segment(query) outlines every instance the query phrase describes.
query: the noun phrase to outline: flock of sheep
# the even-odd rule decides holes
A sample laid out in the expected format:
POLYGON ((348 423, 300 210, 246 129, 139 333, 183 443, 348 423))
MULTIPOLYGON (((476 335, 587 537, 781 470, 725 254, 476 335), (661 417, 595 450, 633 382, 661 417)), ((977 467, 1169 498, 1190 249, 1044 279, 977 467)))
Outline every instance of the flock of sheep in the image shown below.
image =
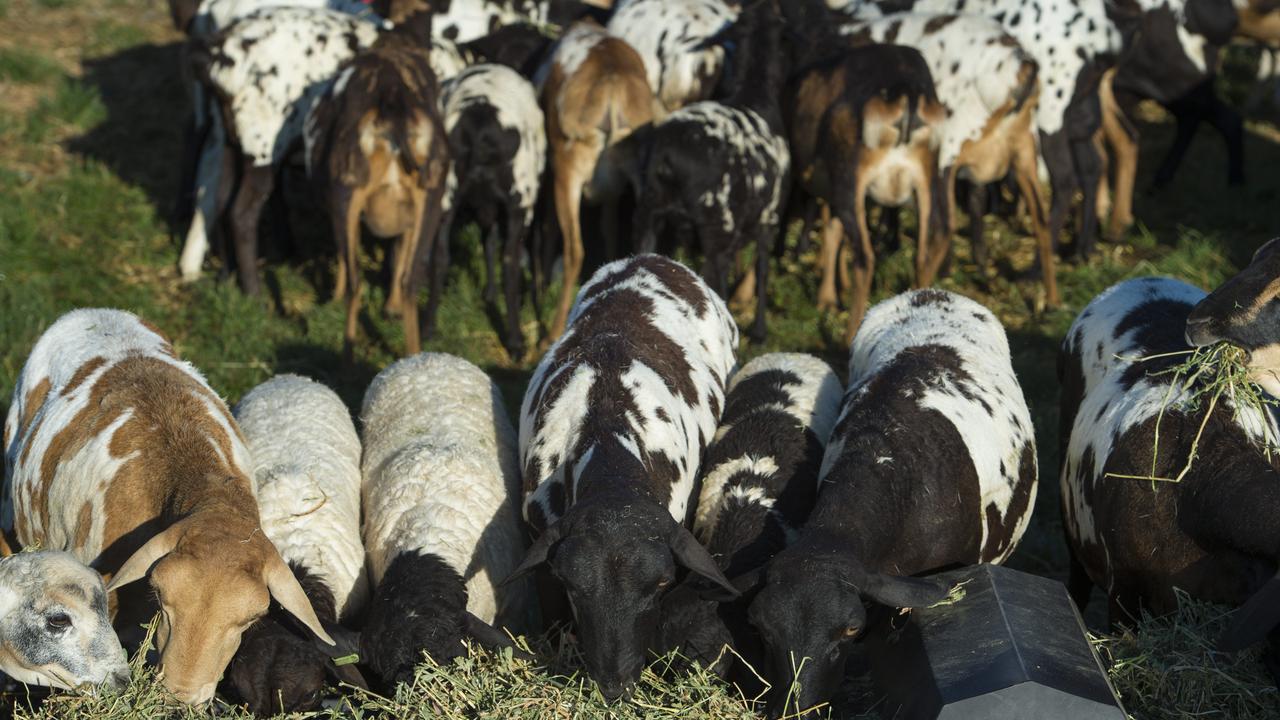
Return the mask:
POLYGON ((877 252, 868 210, 877 204, 890 239, 898 237, 898 207, 915 205, 915 285, 924 288, 949 267, 959 184, 966 185, 973 257, 983 270, 991 262, 982 237, 988 193, 1006 179, 1028 221, 1048 306, 1059 303, 1054 260, 1077 192, 1083 195, 1074 255, 1088 257, 1104 215, 1109 237, 1118 238, 1131 223, 1137 156, 1135 112, 1140 99, 1162 102, 1178 117, 1179 136, 1156 181, 1170 176, 1199 122, 1208 120, 1228 139, 1230 179, 1241 179, 1242 123, 1212 90, 1219 50, 1236 35, 1274 44, 1280 37, 1269 5, 1243 0, 799 0, 743 3, 723 0, 498 0, 203 0, 170 0, 175 23, 187 33, 194 105, 190 167, 192 217, 179 265, 184 279, 197 277, 211 244, 248 293, 258 293, 258 225, 284 165, 301 155, 315 195, 325 201, 339 258, 335 294, 347 300, 347 352, 358 339, 361 233, 392 239, 386 311, 401 315, 409 354, 431 333, 448 268, 453 229, 472 219, 480 225, 487 268, 486 303, 503 298, 502 341, 513 358, 523 358, 528 344, 518 320, 528 269, 535 307, 556 259, 552 238, 560 236, 563 283, 545 341, 561 335, 588 248, 609 260, 634 251, 700 250, 702 275, 717 293, 742 306, 756 300, 750 337, 765 337, 769 270, 790 219, 803 219, 802 246, 820 215, 822 232, 820 308, 836 308, 838 280, 848 291, 848 342, 866 312, 877 252), (424 318, 413 301, 422 282, 430 288, 424 318), (750 248, 756 259, 744 272, 738 257, 750 248))
MULTIPOLYGON (((738 328, 723 302, 700 277, 676 261, 648 253, 605 265, 579 290, 564 333, 537 365, 513 428, 498 388, 481 369, 440 352, 415 354, 385 368, 366 390, 358 432, 344 404, 323 384, 287 374, 252 389, 231 412, 158 330, 127 311, 82 308, 62 316, 38 340, 21 372, 4 430, 5 477, 0 522, 12 545, 43 548, 0 561, 0 628, 7 644, 0 668, 24 682, 70 688, 129 679, 112 621, 131 647, 140 624, 159 610, 156 640, 163 683, 182 702, 206 703, 219 689, 259 714, 315 708, 336 681, 390 693, 425 656, 443 662, 468 652, 464 639, 536 662, 506 635, 559 621, 571 623, 589 675, 609 702, 626 695, 654 654, 675 650, 747 688, 763 679, 770 716, 821 706, 839 689, 852 643, 879 617, 864 605, 917 608, 943 600, 951 589, 927 577, 935 569, 1007 560, 1031 521, 1038 481, 1035 433, 1000 321, 978 302, 941 290, 912 290, 871 307, 849 350, 848 388, 822 360, 802 354, 768 353, 738 368, 738 328)), ((1280 480, 1276 419, 1228 400, 1204 410, 1177 402, 1193 386, 1162 370, 1188 345, 1227 342, 1248 350, 1253 379, 1269 392, 1280 390, 1279 242, 1272 242, 1243 272, 1210 295, 1173 279, 1128 280, 1104 292, 1081 313, 1062 345, 1062 510, 1072 556, 1071 592, 1082 608, 1094 583, 1106 589, 1113 623, 1174 607, 1176 587, 1205 599, 1243 605, 1222 643, 1225 649, 1243 648, 1266 636, 1278 620, 1274 517, 1280 480), (1195 465, 1167 490, 1123 478, 1169 475, 1190 456, 1195 465)))

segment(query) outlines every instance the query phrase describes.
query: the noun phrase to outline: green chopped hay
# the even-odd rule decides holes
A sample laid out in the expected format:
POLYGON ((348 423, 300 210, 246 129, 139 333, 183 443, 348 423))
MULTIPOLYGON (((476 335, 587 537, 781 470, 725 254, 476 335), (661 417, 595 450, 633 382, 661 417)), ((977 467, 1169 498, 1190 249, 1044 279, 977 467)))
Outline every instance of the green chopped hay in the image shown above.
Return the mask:
POLYGON ((967 593, 965 587, 971 580, 965 580, 956 584, 950 589, 947 597, 928 607, 932 608, 951 605, 958 603, 966 597, 967 593))
POLYGON ((1181 720, 1202 719, 1259 720, 1280 718, 1280 694, 1259 659, 1260 649, 1254 648, 1234 655, 1217 652, 1214 645, 1229 623, 1231 608, 1195 600, 1178 590, 1178 612, 1158 618, 1146 616, 1133 628, 1127 628, 1118 636, 1091 636, 1091 640, 1127 710, 1135 720, 1181 720))
MULTIPOLYGON (((1172 377, 1156 423, 1153 442, 1151 472, 1146 475, 1107 473, 1108 477, 1144 480, 1155 482, 1180 482, 1191 469, 1206 425, 1220 402, 1224 400, 1232 405, 1235 417, 1246 411, 1266 418, 1269 406, 1280 404, 1251 380, 1247 351, 1225 342, 1189 350, 1135 358, 1119 358, 1135 362, 1145 362, 1179 356, 1187 356, 1183 362, 1149 374, 1154 377, 1168 375, 1172 377), (1191 414, 1204 410, 1204 414, 1193 440, 1186 460, 1180 472, 1175 477, 1157 476, 1160 429, 1165 413, 1169 408, 1191 414)), ((1264 450, 1268 455, 1278 445, 1270 425, 1264 421, 1264 450)))

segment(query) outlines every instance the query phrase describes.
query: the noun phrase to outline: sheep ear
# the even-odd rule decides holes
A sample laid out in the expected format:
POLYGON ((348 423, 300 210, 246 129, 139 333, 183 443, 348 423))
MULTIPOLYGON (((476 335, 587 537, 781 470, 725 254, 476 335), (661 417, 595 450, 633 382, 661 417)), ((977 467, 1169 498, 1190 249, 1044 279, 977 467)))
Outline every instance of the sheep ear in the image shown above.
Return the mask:
POLYGON ((106 592, 112 592, 123 586, 144 578, 155 563, 174 550, 183 532, 183 523, 175 523, 149 540, 130 557, 112 577, 106 588, 106 592))
POLYGON ((1280 573, 1269 580, 1238 609, 1234 612, 1231 624, 1219 639, 1217 649, 1222 652, 1237 652, 1261 640, 1280 620, 1280 573))
POLYGON ((735 598, 740 594, 733 584, 725 577, 708 552, 686 528, 676 523, 669 538, 669 545, 676 559, 679 563, 693 572, 713 582, 723 590, 723 594, 717 593, 717 597, 711 597, 704 593, 699 594, 706 599, 714 599, 724 602, 735 598))
POLYGON ((560 523, 556 522, 547 528, 530 546, 523 561, 502 581, 501 585, 506 585, 529 573, 539 566, 545 563, 551 548, 561 539, 561 530, 560 523))
MULTIPOLYGON (((356 662, 360 662, 360 637, 359 633, 340 626, 323 623, 324 628, 336 642, 334 646, 325 645, 318 637, 312 636, 312 644, 333 661, 355 655, 356 662)), ((326 663, 326 670, 336 681, 365 690, 369 689, 368 683, 355 663, 349 662, 339 665, 334 662, 326 663)))
POLYGON ((765 575, 765 568, 761 566, 748 571, 734 578, 731 582, 741 595, 745 595, 758 590, 763 583, 765 575))
POLYGON ((320 639, 331 646, 337 645, 320 623, 309 600, 294 574, 273 547, 273 556, 269 561, 263 575, 271 596, 287 611, 300 621, 320 639))
POLYGON ((930 580, 908 577, 901 577, 879 574, 868 574, 866 578, 860 585, 861 594, 883 605, 898 608, 913 608, 931 605, 946 598, 950 590, 946 585, 930 580))
POLYGON ((514 656, 522 660, 533 661, 534 657, 517 647, 505 633, 482 620, 469 611, 464 613, 464 623, 466 633, 483 647, 489 650, 504 648, 511 648, 514 656))

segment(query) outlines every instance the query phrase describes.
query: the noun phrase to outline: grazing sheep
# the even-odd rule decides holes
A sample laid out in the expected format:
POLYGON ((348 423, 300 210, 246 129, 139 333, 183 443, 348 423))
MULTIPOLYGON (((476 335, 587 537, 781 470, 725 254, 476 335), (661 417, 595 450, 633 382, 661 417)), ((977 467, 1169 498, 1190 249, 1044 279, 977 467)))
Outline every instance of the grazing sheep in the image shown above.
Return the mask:
MULTIPOLYGON (((294 375, 280 375, 252 389, 233 410, 253 460, 262 529, 298 578, 319 618, 333 634, 339 621, 350 618, 362 609, 369 596, 360 530, 360 442, 346 406, 334 392, 318 382, 294 375)), ((294 633, 275 616, 262 619, 247 631, 226 676, 235 693, 256 713, 311 711, 319 706, 321 692, 331 676, 350 682, 355 677, 341 677, 328 652, 294 633)))
POLYGON ((668 112, 677 110, 685 105, 709 98, 716 87, 724 61, 724 49, 716 45, 707 45, 705 41, 734 21, 738 12, 735 6, 722 0, 626 0, 618 5, 608 24, 608 33, 624 41, 634 49, 643 61, 649 86, 668 112))
POLYGON ((726 93, 721 101, 698 102, 678 110, 651 128, 635 133, 615 147, 618 152, 643 157, 635 224, 644 234, 638 246, 639 252, 654 252, 660 229, 692 224, 704 255, 703 276, 721 297, 728 297, 729 272, 742 248, 750 246, 755 250, 756 315, 748 336, 759 343, 765 339, 769 258, 782 225, 783 205, 790 192, 790 154, 778 99, 787 71, 780 52, 782 21, 774 3, 763 0, 745 10, 737 21, 709 41, 734 45, 734 70, 722 85, 726 93))
MULTIPOLYGON (((448 179, 442 228, 436 241, 442 245, 437 255, 447 257, 451 229, 459 213, 469 210, 476 218, 485 237, 486 282, 485 301, 492 302, 496 298, 494 261, 500 227, 505 235, 502 256, 506 322, 502 341, 512 359, 524 356, 525 340, 520 326, 521 288, 521 254, 533 221, 546 162, 547 148, 543 114, 532 85, 509 67, 484 63, 470 68, 445 83, 441 95, 443 122, 448 135, 453 162, 448 179)), ((437 273, 446 272, 442 262, 432 269, 437 273)), ((434 312, 434 302, 427 313, 434 312)))
POLYGON ((1072 557, 1071 592, 1082 609, 1095 583, 1108 595, 1111 623, 1129 622, 1143 611, 1161 614, 1177 609, 1176 587, 1199 599, 1242 606, 1222 640, 1222 649, 1235 650, 1267 636, 1266 662, 1274 675, 1280 667, 1280 650, 1275 639, 1277 596, 1277 527, 1273 519, 1280 504, 1280 462, 1272 448, 1280 434, 1274 417, 1225 396, 1213 407, 1206 396, 1190 408, 1185 405, 1192 387, 1166 371, 1185 359, 1165 355, 1224 341, 1247 350, 1254 380, 1272 397, 1280 390, 1276 362, 1280 323, 1274 302, 1280 270, 1280 243, 1272 241, 1259 250, 1251 264, 1208 296, 1193 286, 1168 278, 1144 278, 1122 282, 1099 295, 1081 312, 1064 340, 1059 354, 1062 511, 1072 557), (1176 484, 1124 477, 1176 477, 1187 471, 1176 484))
POLYGON ((525 544, 517 509, 519 486, 515 433, 507 417, 499 390, 483 371, 466 361, 446 354, 426 353, 399 360, 377 376, 367 391, 363 403, 365 544, 375 592, 362 633, 362 657, 387 685, 410 677, 424 651, 439 663, 465 653, 462 638, 469 636, 487 645, 508 642, 490 623, 507 621, 523 613, 527 594, 522 584, 499 586, 520 562, 525 544))
MULTIPOLYGON (((948 253, 957 221, 953 204, 957 177, 980 187, 999 181, 1011 173, 1028 209, 1049 306, 1059 304, 1055 273, 1055 259, 1039 185, 1035 120, 1040 91, 1037 64, 995 19, 972 15, 905 13, 842 28, 854 42, 892 42, 918 49, 927 62, 946 116, 938 127, 941 227, 948 253)), ((970 232, 973 259, 984 271, 988 264, 982 218, 985 209, 977 204, 984 193, 970 192, 970 232)))
POLYGON ((605 255, 611 258, 617 251, 618 198, 623 190, 619 172, 611 166, 606 149, 661 115, 646 76, 643 61, 631 46, 588 20, 573 24, 557 44, 541 94, 554 179, 554 202, 563 242, 563 277, 560 298, 548 335, 551 340, 563 334, 585 256, 579 206, 584 200, 603 205, 602 216, 605 255))
MULTIPOLYGON (((108 616, 107 597, 101 576, 68 553, 54 551, 21 552, 0 561, 0 638, 5 639, 0 654, 0 671, 23 683, 72 690, 88 685, 102 685, 115 690, 123 688, 131 679, 126 657, 108 616)), ((6 502, 6 514, 13 509, 6 502)))
POLYGON ((430 301, 423 334, 432 336, 434 309, 442 292, 443 274, 436 237, 442 213, 441 205, 450 161, 447 138, 439 111, 439 89, 427 50, 432 17, 426 12, 414 15, 384 34, 369 48, 359 52, 339 70, 337 78, 314 104, 306 121, 306 152, 309 170, 327 196, 334 237, 338 242, 341 259, 335 294, 346 296, 345 355, 351 360, 361 299, 359 255, 362 223, 377 237, 397 237, 386 310, 401 315, 407 355, 420 351, 417 298, 421 264, 428 248, 437 245, 431 276, 430 301))
POLYGON ((641 255, 602 266, 580 291, 566 332, 538 364, 522 403, 519 442, 524 471, 525 517, 538 536, 513 578, 546 563, 569 597, 587 669, 607 699, 617 699, 639 676, 649 650, 656 647, 659 601, 675 583, 677 563, 713 581, 730 597, 736 592, 684 524, 692 514, 696 475, 707 443, 712 439, 723 406, 725 382, 736 363, 737 328, 722 301, 690 269, 659 255, 641 255))
POLYGON ((747 615, 765 643, 765 678, 771 683, 770 714, 811 707, 828 699, 840 684, 849 647, 865 625, 864 598, 892 607, 914 607, 939 601, 947 590, 931 582, 907 577, 957 564, 1000 563, 1010 556, 1028 525, 1036 494, 1037 470, 1034 432, 1024 397, 1013 371, 1005 333, 998 320, 982 306, 955 293, 918 289, 873 306, 850 348, 850 384, 824 456, 817 502, 799 536, 760 570, 734 582, 741 587, 758 588, 747 615), (795 666, 805 658, 797 693, 789 693, 795 666))
MULTIPOLYGON (((727 577, 736 577, 764 565, 798 533, 813 506, 824 448, 837 416, 844 388, 828 364, 808 354, 774 353, 755 358, 735 374, 729 386, 724 414, 703 463, 702 486, 693 528, 727 577)), ((746 619, 739 604, 725 606, 697 597, 698 581, 683 584, 664 598, 662 624, 663 648, 680 648, 684 656, 712 667, 723 676, 731 658, 721 656, 723 646, 730 645, 749 657, 746 619)))
POLYGON ((180 700, 198 705, 212 698, 217 681, 240 643, 242 631, 265 613, 272 598, 322 640, 332 645, 296 578, 262 530, 246 444, 227 407, 192 366, 178 359, 170 343, 156 330, 129 312, 105 309, 81 309, 63 315, 41 336, 21 370, 5 429, 6 475, 1 523, 22 545, 65 550, 109 576, 111 593, 147 576, 150 588, 132 596, 118 592, 119 626, 133 628, 161 610, 156 636, 164 685, 180 700))

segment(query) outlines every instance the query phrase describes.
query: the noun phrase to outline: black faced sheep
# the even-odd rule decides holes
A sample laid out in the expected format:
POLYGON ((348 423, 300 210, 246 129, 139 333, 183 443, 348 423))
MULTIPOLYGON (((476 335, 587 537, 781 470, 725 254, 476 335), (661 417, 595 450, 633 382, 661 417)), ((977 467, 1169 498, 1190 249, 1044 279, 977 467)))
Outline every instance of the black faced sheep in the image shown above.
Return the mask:
POLYGON ((526 518, 537 536, 517 575, 545 564, 568 595, 587 669, 607 699, 618 699, 637 679, 656 640, 660 598, 676 584, 677 564, 711 580, 728 596, 735 592, 707 552, 684 526, 693 512, 695 481, 704 449, 714 434, 723 406, 726 379, 735 365, 738 330, 723 303, 695 274, 677 262, 655 255, 640 255, 603 266, 579 292, 567 331, 538 364, 522 403, 520 431, 526 518))
MULTIPOLYGON (((817 480, 828 435, 835 423, 844 388, 826 362, 805 354, 775 353, 755 358, 734 375, 728 390, 724 415, 704 459, 694 530, 728 578, 736 577, 764 565, 798 533, 808 516, 817 493, 817 480)), ((683 656, 713 667, 723 676, 730 662, 722 649, 729 644, 751 660, 747 628, 741 605, 723 605, 697 596, 701 580, 694 577, 665 596, 662 609, 662 648, 679 648, 683 656)))
POLYGON ((362 413, 364 450, 362 465, 365 519, 364 540, 375 592, 361 635, 362 658, 386 686, 410 677, 424 652, 439 663, 465 653, 464 637, 492 646, 506 638, 489 623, 509 621, 524 612, 528 595, 523 584, 499 585, 520 563, 525 544, 517 507, 519 490, 515 432, 507 418, 499 390, 483 371, 465 360, 440 353, 425 353, 400 360, 378 375, 365 394, 362 413))
POLYGON ((1195 287, 1165 277, 1125 281, 1099 295, 1081 313, 1064 340, 1059 360, 1061 403, 1062 511, 1073 558, 1070 589, 1082 608, 1094 584, 1106 591, 1113 623, 1127 622, 1144 610, 1158 615, 1176 609, 1175 587, 1204 600, 1244 606, 1222 640, 1224 649, 1237 649, 1271 633, 1265 660, 1277 676, 1280 654, 1275 641, 1277 549, 1280 545, 1274 514, 1280 503, 1280 462, 1276 457, 1277 424, 1271 414, 1226 397, 1211 405, 1205 396, 1189 406, 1189 393, 1201 389, 1166 372, 1183 360, 1166 354, 1188 351, 1188 346, 1227 342, 1247 350, 1253 378, 1272 398, 1279 389, 1276 359, 1280 328, 1274 301, 1280 268, 1280 244, 1273 241, 1260 249, 1251 265, 1208 296, 1195 287), (1175 483, 1143 479, 1182 477, 1175 483))
MULTIPOLYGON (((362 610, 369 595, 360 532, 360 442, 346 406, 336 394, 322 384, 294 375, 281 375, 253 388, 233 409, 254 463, 254 476, 263 530, 299 579, 322 623, 337 637, 337 624, 362 610)), ((248 630, 226 674, 233 693, 259 715, 318 709, 323 689, 331 679, 359 683, 350 665, 336 666, 330 658, 352 652, 347 646, 326 650, 291 630, 281 617, 267 616, 248 630)))
POLYGON ((759 571, 734 580, 742 588, 758 588, 747 617, 763 639, 765 677, 771 684, 770 713, 807 709, 829 698, 841 681, 849 645, 865 626, 864 598, 892 607, 913 607, 938 601, 947 591, 928 581, 904 577, 959 564, 1002 562, 1013 552, 1029 522, 1038 483, 1035 443, 1029 412, 1012 368, 1005 332, 996 317, 979 304, 953 293, 918 289, 872 307, 850 348, 850 384, 824 456, 817 502, 800 536, 759 571), (798 678, 798 692, 789 692, 792 678, 798 678))
POLYGON ((739 252, 748 245, 755 250, 756 315, 749 334, 753 340, 763 341, 766 333, 767 275, 774 244, 782 225, 783 205, 790 192, 790 154, 778 101, 787 70, 780 53, 782 22, 772 1, 762 0, 745 10, 737 22, 708 41, 735 45, 733 71, 726 76, 723 100, 694 103, 678 110, 648 130, 635 133, 616 147, 618 156, 634 156, 641 167, 635 224, 643 234, 638 247, 640 253, 657 250, 657 235, 663 230, 690 224, 699 239, 704 257, 703 276, 721 297, 727 297, 730 270, 739 252))

